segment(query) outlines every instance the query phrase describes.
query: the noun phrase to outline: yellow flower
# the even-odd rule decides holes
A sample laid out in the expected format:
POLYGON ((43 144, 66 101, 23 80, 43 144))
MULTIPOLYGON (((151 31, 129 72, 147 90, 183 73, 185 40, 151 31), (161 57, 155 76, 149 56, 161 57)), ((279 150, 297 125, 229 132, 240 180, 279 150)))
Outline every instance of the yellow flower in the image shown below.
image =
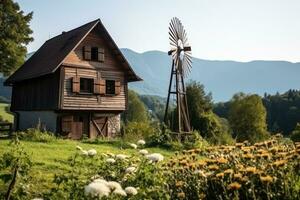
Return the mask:
POLYGON ((273 182, 273 178, 271 176, 267 175, 268 176, 262 176, 261 175, 260 180, 265 183, 269 183, 273 182))
POLYGON ((255 173, 256 172, 256 168, 254 167, 247 167, 245 170, 246 172, 251 173, 255 173))
POLYGON ((177 196, 180 200, 181 199, 185 198, 185 193, 183 192, 181 192, 177 194, 177 196))
POLYGON ((240 147, 244 146, 244 143, 236 143, 235 145, 236 147, 240 147))
POLYGON ((237 190, 241 188, 241 186, 238 182, 234 182, 230 184, 229 184, 227 188, 230 190, 237 190))
POLYGON ((224 177, 224 173, 219 173, 215 175, 217 176, 215 177, 219 178, 223 178, 224 177))
POLYGON ((228 160, 224 158, 220 158, 216 161, 221 164, 225 164, 229 161, 228 160))
POLYGON ((236 179, 242 179, 242 174, 241 173, 237 173, 236 175, 235 173, 233 177, 236 179))
POLYGON ((233 174, 235 172, 231 169, 228 169, 223 172, 226 174, 233 174))
POLYGON ((208 170, 209 169, 214 171, 219 169, 220 168, 216 165, 212 165, 208 166, 208 170))
POLYGON ((287 162, 287 160, 278 160, 274 162, 273 163, 272 165, 277 167, 285 165, 287 162))
POLYGON ((254 157, 252 154, 248 153, 241 156, 244 158, 249 159, 253 159, 254 157))
POLYGON ((184 184, 184 182, 182 181, 177 181, 175 185, 177 187, 182 187, 184 184))

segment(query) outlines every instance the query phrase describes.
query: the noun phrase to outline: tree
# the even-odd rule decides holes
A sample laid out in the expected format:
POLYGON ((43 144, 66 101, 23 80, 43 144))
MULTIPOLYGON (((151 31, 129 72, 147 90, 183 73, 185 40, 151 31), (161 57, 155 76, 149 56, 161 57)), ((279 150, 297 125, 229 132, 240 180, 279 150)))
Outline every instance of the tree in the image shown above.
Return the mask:
POLYGON ((148 115, 146 107, 140 99, 136 92, 129 90, 128 93, 128 109, 126 112, 126 122, 148 122, 148 115))
POLYGON ((291 139, 295 142, 300 142, 300 123, 297 123, 295 128, 292 132, 290 136, 291 139))
POLYGON ((32 18, 33 13, 31 12, 27 15, 22 11, 17 3, 10 0, 2 0, 0 6, 0 39, 1 37, 0 44, 0 72, 3 72, 5 76, 9 75, 17 69, 24 61, 27 52, 26 45, 34 39, 30 36, 32 32, 29 26, 29 23, 32 18))
POLYGON ((257 95, 246 95, 242 93, 237 93, 239 94, 234 95, 231 101, 229 113, 229 122, 233 132, 234 137, 239 141, 248 140, 252 142, 258 141, 264 139, 267 135, 266 112, 266 110, 262 102, 262 99, 257 95))
POLYGON ((204 86, 198 82, 193 81, 188 83, 186 88, 187 100, 189 111, 190 120, 192 128, 200 132, 201 136, 208 140, 210 142, 216 144, 227 144, 233 142, 226 120, 220 118, 212 112, 212 104, 213 106, 211 94, 206 94, 204 90, 204 86))

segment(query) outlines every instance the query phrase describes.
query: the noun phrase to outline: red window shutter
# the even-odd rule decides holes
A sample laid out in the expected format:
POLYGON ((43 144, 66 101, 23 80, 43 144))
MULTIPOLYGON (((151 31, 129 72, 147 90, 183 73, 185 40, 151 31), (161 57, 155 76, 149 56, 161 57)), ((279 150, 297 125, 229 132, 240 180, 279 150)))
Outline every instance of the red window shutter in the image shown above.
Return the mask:
POLYGON ((100 94, 102 95, 106 94, 106 80, 102 79, 100 81, 100 94))
POLYGON ((79 77, 75 76, 77 77, 73 77, 72 80, 72 92, 75 93, 79 93, 80 89, 80 85, 79 81, 80 81, 79 77))
POLYGON ((86 60, 91 60, 91 46, 84 46, 83 49, 83 59, 86 60))
POLYGON ((115 81, 115 94, 118 95, 120 94, 121 90, 121 85, 120 81, 115 81))
POLYGON ((100 94, 100 89, 101 85, 100 87, 100 81, 102 80, 98 79, 94 79, 94 94, 100 94))
POLYGON ((104 49, 102 48, 98 48, 98 61, 103 62, 104 62, 105 58, 104 57, 104 49))

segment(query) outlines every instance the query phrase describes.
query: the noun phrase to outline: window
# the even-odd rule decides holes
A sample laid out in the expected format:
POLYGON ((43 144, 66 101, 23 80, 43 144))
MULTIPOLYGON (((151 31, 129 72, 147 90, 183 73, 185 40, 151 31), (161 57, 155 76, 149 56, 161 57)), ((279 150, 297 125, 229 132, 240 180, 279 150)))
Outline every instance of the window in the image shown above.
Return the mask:
POLYGON ((80 78, 80 93, 93 93, 93 88, 94 80, 89 78, 80 78))
POLYGON ((114 95, 115 93, 115 81, 113 80, 106 80, 106 94, 110 95, 114 95))
POLYGON ((98 48, 96 47, 92 47, 91 50, 91 60, 94 61, 98 61, 98 48))

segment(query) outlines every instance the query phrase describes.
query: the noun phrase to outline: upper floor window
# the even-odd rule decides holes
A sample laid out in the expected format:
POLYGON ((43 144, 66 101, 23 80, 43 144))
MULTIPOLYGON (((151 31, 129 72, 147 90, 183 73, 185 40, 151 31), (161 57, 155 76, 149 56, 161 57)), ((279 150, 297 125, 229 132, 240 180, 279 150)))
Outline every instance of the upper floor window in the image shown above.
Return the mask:
POLYGON ((115 93, 115 81, 113 80, 106 80, 106 85, 105 83, 106 87, 106 94, 110 95, 114 95, 115 93))
POLYGON ((83 49, 83 58, 84 60, 88 60, 95 61, 104 62, 104 49, 99 47, 84 46, 83 49))
POLYGON ((89 78, 80 78, 80 93, 93 93, 93 90, 94 80, 89 78))

